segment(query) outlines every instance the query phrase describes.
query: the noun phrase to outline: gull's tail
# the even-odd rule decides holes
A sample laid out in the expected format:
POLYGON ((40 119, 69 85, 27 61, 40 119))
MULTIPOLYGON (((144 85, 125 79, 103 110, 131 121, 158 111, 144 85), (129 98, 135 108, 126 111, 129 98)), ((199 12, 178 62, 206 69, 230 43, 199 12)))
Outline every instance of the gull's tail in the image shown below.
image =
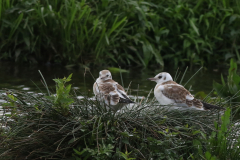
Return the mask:
POLYGON ((125 98, 121 98, 119 99, 119 103, 136 103, 134 102, 126 96, 125 98))
POLYGON ((212 109, 215 110, 213 109, 218 110, 225 110, 225 108, 214 105, 204 102, 202 102, 203 106, 205 110, 210 110, 212 109))

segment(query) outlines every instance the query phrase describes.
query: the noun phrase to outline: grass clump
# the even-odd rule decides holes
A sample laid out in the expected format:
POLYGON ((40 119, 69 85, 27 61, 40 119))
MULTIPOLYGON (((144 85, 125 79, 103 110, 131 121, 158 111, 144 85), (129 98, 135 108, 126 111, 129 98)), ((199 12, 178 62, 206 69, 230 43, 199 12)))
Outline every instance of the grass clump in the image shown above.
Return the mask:
MULTIPOLYGON (((169 107, 162 107, 148 97, 141 101, 141 104, 136 104, 124 108, 118 112, 107 111, 107 106, 103 106, 97 101, 90 99, 85 95, 73 89, 70 95, 69 86, 65 86, 65 82, 70 81, 71 75, 67 78, 55 80, 57 84, 56 94, 53 99, 46 95, 20 92, 12 90, 6 90, 7 95, 2 95, 7 102, 3 105, 4 114, 1 116, 0 155, 2 159, 73 159, 79 160, 84 159, 144 159, 194 159, 203 158, 208 159, 212 157, 221 159, 224 154, 227 159, 236 157, 239 153, 239 149, 234 148, 240 144, 238 140, 235 141, 237 131, 239 131, 239 127, 232 122, 229 108, 220 120, 220 113, 216 111, 203 111, 173 110, 169 107), (84 99, 77 99, 77 95, 82 95, 84 99), (216 148, 220 144, 222 145, 221 149, 216 148), (231 152, 236 154, 227 154, 231 152), (56 97, 61 98, 56 100, 56 97), (65 110, 66 106, 68 110, 65 110)), ((53 94, 49 92, 51 97, 53 94)))
POLYGON ((196 155, 190 155, 195 158, 200 159, 204 158, 208 160, 217 160, 234 159, 238 159, 240 153, 239 144, 240 146, 239 129, 239 120, 234 123, 231 122, 231 110, 228 108, 223 116, 221 116, 221 123, 219 124, 215 122, 214 121, 215 129, 215 130, 211 132, 211 134, 207 136, 206 135, 202 136, 205 138, 204 139, 203 141, 196 140, 195 139, 193 144, 195 145, 198 151, 196 155))

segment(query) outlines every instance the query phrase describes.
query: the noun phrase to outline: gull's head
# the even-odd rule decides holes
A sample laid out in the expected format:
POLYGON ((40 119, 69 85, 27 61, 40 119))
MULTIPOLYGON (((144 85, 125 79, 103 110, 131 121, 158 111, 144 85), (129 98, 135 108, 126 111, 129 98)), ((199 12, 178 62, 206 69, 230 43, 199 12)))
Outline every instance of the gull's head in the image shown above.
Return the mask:
POLYGON ((112 76, 110 71, 108 70, 103 70, 99 72, 99 80, 104 81, 111 79, 112 79, 112 76))
POLYGON ((158 84, 161 84, 168 81, 172 81, 173 80, 170 74, 166 72, 163 72, 158 74, 153 78, 148 78, 148 80, 153 81, 154 81, 158 84))

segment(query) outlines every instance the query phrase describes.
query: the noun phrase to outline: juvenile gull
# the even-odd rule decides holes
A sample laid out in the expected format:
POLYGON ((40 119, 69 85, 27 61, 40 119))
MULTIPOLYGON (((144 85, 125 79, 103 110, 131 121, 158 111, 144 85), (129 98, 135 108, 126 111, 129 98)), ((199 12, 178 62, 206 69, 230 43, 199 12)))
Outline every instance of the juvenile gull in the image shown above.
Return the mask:
POLYGON ((127 95, 123 87, 113 80, 112 81, 112 76, 109 70, 103 70, 99 72, 99 76, 93 86, 93 91, 97 99, 101 102, 103 102, 112 109, 116 111, 116 110, 120 109, 124 106, 129 103, 134 103, 127 95))
POLYGON ((149 78, 149 80, 154 81, 157 83, 154 90, 154 94, 158 102, 162 105, 173 105, 181 107, 185 107, 187 108, 200 110, 215 109, 224 109, 224 108, 213 105, 206 103, 194 98, 189 91, 182 86, 175 82, 173 80, 170 74, 166 72, 163 72, 158 74, 153 78, 149 78))

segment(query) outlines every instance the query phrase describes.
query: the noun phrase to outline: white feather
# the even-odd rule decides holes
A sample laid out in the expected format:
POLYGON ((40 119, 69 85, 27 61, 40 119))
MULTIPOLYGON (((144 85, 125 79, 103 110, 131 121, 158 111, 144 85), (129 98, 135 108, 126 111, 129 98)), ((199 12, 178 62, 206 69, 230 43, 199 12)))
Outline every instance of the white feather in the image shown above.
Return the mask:
POLYGON ((159 85, 157 86, 156 86, 154 90, 154 94, 156 98, 159 102, 161 105, 167 105, 172 104, 175 102, 171 99, 170 99, 162 94, 163 89, 164 91, 164 86, 163 85, 159 85))
POLYGON ((189 100, 193 100, 195 98, 193 96, 188 94, 187 96, 186 94, 186 99, 189 100))

